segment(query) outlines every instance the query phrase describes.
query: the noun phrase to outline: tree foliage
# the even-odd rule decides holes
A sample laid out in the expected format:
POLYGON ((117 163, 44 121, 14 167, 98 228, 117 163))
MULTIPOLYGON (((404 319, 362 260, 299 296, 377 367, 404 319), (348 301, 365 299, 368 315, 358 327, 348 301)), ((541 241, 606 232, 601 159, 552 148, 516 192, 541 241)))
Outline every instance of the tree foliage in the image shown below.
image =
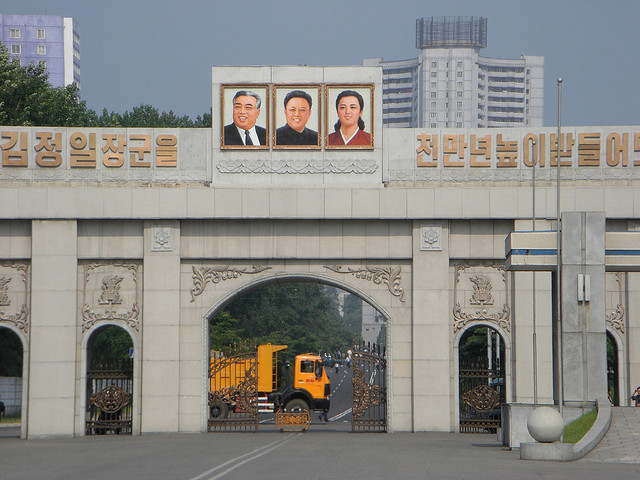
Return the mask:
POLYGON ((79 94, 77 86, 72 84, 64 87, 52 87, 48 81, 48 74, 43 64, 30 64, 26 66, 21 65, 19 59, 11 57, 6 47, 0 43, 0 124, 5 125, 34 126, 80 126, 89 125, 95 120, 95 113, 87 109, 86 102, 79 100, 79 94))
POLYGON ((129 350, 133 345, 131 337, 124 329, 114 326, 107 326, 93 334, 89 348, 89 353, 90 363, 92 366, 102 364, 109 364, 114 360, 125 359, 129 357, 129 350))
POLYGON ((288 345, 289 348, 280 355, 281 359, 291 361, 296 354, 314 352, 333 352, 339 349, 345 351, 351 346, 353 341, 361 333, 352 330, 344 323, 338 312, 336 290, 319 284, 309 283, 285 283, 268 285, 241 295, 221 311, 212 319, 210 335, 211 349, 224 351, 229 344, 242 340, 247 340, 258 345, 267 343, 288 345))
POLYGON ((92 127, 118 127, 127 128, 131 127, 158 128, 211 128, 211 112, 198 116, 193 120, 186 116, 179 117, 172 111, 161 113, 151 105, 143 104, 123 113, 109 112, 104 108, 101 116, 88 108, 85 101, 80 100, 80 93, 77 86, 73 84, 62 87, 53 87, 48 81, 49 76, 43 64, 30 64, 22 67, 19 58, 12 58, 6 46, 0 42, 0 125, 23 126, 92 127))

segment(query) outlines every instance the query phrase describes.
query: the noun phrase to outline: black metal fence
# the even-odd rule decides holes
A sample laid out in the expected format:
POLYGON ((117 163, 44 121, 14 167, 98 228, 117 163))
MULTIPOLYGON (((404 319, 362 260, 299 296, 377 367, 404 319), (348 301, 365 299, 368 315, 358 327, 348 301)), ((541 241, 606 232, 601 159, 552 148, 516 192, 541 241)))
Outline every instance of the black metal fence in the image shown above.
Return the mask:
POLYGON ((87 402, 85 428, 86 435, 125 434, 132 434, 133 382, 133 359, 118 359, 105 364, 92 365, 87 374, 87 402))
POLYGON ((386 373, 386 348, 373 344, 354 345, 352 363, 352 432, 387 432, 387 396, 386 373))
POLYGON ((504 372, 499 362, 495 360, 490 367, 486 361, 477 363, 467 362, 461 359, 459 367, 459 399, 460 433, 495 433, 501 426, 501 404, 505 401, 504 372))

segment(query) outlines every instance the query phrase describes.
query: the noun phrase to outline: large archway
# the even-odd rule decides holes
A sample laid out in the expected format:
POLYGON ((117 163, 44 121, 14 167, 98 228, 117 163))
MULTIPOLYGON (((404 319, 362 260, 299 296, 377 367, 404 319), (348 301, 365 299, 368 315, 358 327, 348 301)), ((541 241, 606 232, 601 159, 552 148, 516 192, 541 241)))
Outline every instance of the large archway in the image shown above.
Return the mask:
MULTIPOLYGON (((234 291, 209 310, 207 317, 208 365, 212 367, 215 359, 229 359, 225 344, 288 345, 272 356, 273 392, 260 405, 259 425, 264 431, 277 422, 272 411, 293 404, 285 398, 295 398, 302 408, 310 412, 310 422, 316 429, 330 424, 332 429, 350 430, 352 421, 352 366, 356 367, 356 350, 352 351, 354 343, 367 352, 373 350, 372 344, 383 344, 374 348, 383 356, 388 336, 387 315, 365 299, 363 294, 326 280, 321 281, 315 276, 288 275, 252 283, 234 291), (287 395, 301 381, 306 363, 322 364, 324 372, 306 380, 308 388, 326 376, 329 390, 305 396, 287 395), (331 397, 326 410, 322 399, 331 397)), ((231 402, 221 406, 221 391, 213 392, 215 380, 220 382, 220 374, 236 377, 238 364, 245 370, 252 368, 246 353, 236 352, 238 361, 219 363, 215 375, 208 371, 208 424, 210 428, 212 418, 221 415, 230 419, 236 411, 240 413, 239 418, 246 418, 246 413, 231 402)), ((368 375, 367 384, 372 382, 372 388, 384 389, 384 405, 377 404, 377 415, 382 417, 386 427, 386 370, 378 365, 382 378, 368 375)), ((244 383, 258 382, 247 378, 244 383)), ((309 373, 315 370, 309 365, 309 373)))

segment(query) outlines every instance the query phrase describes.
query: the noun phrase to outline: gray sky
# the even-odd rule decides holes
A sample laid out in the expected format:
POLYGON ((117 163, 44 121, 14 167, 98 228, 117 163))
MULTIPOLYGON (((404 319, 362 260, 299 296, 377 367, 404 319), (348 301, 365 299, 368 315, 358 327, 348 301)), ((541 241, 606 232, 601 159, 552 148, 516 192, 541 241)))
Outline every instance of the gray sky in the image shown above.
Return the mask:
POLYGON ((361 65, 363 59, 381 57, 390 60, 414 58, 418 52, 415 48, 415 18, 437 16, 483 16, 488 18, 488 45, 480 55, 501 58, 517 58, 522 54, 545 56, 545 126, 557 125, 557 77, 563 77, 562 125, 639 125, 640 29, 637 24, 640 0, 496 0, 492 1, 468 0, 429 1, 425 0, 297 0, 249 0, 241 1, 205 0, 0 0, 0 13, 44 14, 70 16, 79 21, 81 44, 81 70, 82 96, 89 106, 100 113, 103 108, 123 112, 143 103, 181 115, 195 116, 209 111, 211 103, 211 67, 218 65, 361 65))

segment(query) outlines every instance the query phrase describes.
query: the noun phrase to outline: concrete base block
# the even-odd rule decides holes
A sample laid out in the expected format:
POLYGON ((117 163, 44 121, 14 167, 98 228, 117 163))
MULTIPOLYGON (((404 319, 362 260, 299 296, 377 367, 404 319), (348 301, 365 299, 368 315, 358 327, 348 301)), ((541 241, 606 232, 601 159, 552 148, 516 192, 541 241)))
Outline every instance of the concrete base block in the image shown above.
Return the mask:
POLYGON ((574 444, 558 443, 520 443, 520 458, 523 460, 558 461, 574 461, 574 444))

